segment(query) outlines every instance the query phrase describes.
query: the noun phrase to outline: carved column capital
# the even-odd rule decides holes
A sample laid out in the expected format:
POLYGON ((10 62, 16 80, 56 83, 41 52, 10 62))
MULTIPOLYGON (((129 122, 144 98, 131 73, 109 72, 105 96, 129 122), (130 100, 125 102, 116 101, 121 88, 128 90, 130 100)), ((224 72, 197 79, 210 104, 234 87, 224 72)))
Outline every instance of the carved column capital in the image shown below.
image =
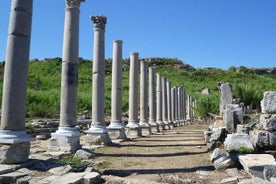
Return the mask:
POLYGON ((68 7, 75 7, 79 8, 81 2, 84 2, 86 0, 65 0, 67 8, 68 7))
POLYGON ((107 21, 107 18, 105 16, 99 15, 95 15, 97 16, 92 16, 90 17, 94 24, 94 28, 98 28, 103 30, 105 29, 105 25, 107 21))

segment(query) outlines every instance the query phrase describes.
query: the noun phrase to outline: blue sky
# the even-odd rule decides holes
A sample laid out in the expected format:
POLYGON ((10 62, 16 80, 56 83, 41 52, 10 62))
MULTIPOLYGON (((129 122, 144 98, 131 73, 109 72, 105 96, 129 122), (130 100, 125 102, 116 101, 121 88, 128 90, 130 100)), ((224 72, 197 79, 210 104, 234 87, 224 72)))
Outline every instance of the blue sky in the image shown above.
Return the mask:
MULTIPOLYGON (((80 43, 79 56, 88 59, 92 59, 93 55, 93 25, 89 15, 103 15, 107 16, 107 21, 105 37, 106 37, 106 58, 112 58, 112 41, 118 39, 123 40, 123 57, 128 58, 131 52, 139 52, 140 57, 164 57, 177 58, 197 68, 212 67, 227 69, 231 66, 262 67, 276 67, 276 0, 87 0, 81 4, 80 21, 80 43)), ((65 4, 64 0, 33 0, 34 2, 30 59, 36 58, 41 59, 62 56, 63 29, 64 23, 64 12, 65 4)), ((10 6, 10 0, 1 0, 0 13, 0 61, 5 60, 5 55, 10 6)))

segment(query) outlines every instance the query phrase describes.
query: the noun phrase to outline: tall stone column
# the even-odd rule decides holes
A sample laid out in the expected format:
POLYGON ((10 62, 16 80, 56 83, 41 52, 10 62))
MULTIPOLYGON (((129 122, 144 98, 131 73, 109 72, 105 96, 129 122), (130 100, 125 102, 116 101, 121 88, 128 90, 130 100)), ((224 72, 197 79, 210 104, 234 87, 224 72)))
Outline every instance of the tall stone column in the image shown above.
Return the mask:
POLYGON ((174 122, 176 126, 177 126, 181 125, 179 123, 179 104, 178 106, 179 102, 178 91, 178 87, 176 86, 174 87, 175 91, 175 122, 174 122))
POLYGON ((62 66, 61 89, 60 117, 60 125, 57 131, 51 134, 50 146, 49 147, 50 150, 65 151, 74 152, 81 147, 80 144, 80 133, 76 127, 77 123, 77 102, 78 80, 78 71, 79 49, 79 23, 80 3, 85 0, 66 0, 65 16, 64 33, 63 47, 62 66))
POLYGON ((91 126, 87 132, 88 141, 92 141, 101 139, 106 145, 111 144, 111 142, 106 125, 104 119, 105 114, 104 113, 104 99, 105 91, 104 87, 105 71, 105 27, 107 18, 105 16, 101 16, 97 15, 98 16, 91 16, 91 20, 93 21, 94 25, 94 45, 93 68, 93 74, 92 79, 93 77, 92 92, 92 121, 91 126))
POLYGON ((165 129, 170 129, 169 123, 168 120, 168 110, 167 101, 168 103, 167 98, 167 80, 164 76, 162 79, 162 104, 163 102, 162 107, 162 118, 165 125, 165 129))
POLYGON ((175 87, 171 88, 171 119, 174 127, 175 125, 176 127, 175 123, 175 88, 173 88, 175 87))
POLYGON ((170 128, 173 127, 172 118, 172 113, 171 98, 171 85, 169 81, 168 80, 166 84, 167 86, 167 113, 168 121, 170 128))
POLYGON ((142 133, 141 128, 138 121, 138 96, 139 70, 139 54, 137 53, 131 53, 130 58, 130 64, 129 83, 129 119, 128 123, 126 127, 127 127, 126 133, 127 137, 132 138, 139 137, 137 136, 142 136, 142 133))
POLYGON ((180 125, 182 125, 183 121, 182 123, 181 116, 181 109, 182 111, 181 104, 181 98, 182 100, 181 95, 181 87, 178 87, 177 89, 178 93, 177 91, 178 95, 178 104, 177 102, 178 108, 178 120, 180 125))
POLYGON ((151 127, 153 133, 154 132, 159 132, 159 126, 156 122, 156 90, 155 73, 155 69, 153 67, 149 67, 149 123, 151 127))
POLYGON ((166 129, 165 128, 165 125, 163 121, 162 111, 163 109, 163 104, 162 100, 163 102, 162 87, 162 78, 161 74, 157 73, 157 78, 156 95, 157 98, 156 103, 156 110, 157 108, 156 119, 157 123, 162 130, 166 129))
POLYGON ((142 132, 142 135, 150 135, 151 133, 151 128, 148 122, 148 101, 147 88, 148 84, 147 75, 147 65, 145 60, 141 60, 140 65, 140 120, 139 124, 141 128, 142 132))
POLYGON ((123 122, 122 121, 122 43, 124 43, 120 40, 115 40, 113 43, 113 52, 112 73, 112 84, 111 105, 111 121, 109 127, 108 125, 109 136, 113 139, 125 139, 127 138, 125 132, 125 126, 123 122))
POLYGON ((5 64, 4 76, 1 119, 0 136, 0 163, 5 164, 13 164, 22 162, 28 160, 30 149, 30 141, 33 141, 26 133, 25 121, 26 109, 27 78, 29 58, 31 34, 33 0, 12 0, 11 7, 9 27, 8 34, 6 55, 5 64))

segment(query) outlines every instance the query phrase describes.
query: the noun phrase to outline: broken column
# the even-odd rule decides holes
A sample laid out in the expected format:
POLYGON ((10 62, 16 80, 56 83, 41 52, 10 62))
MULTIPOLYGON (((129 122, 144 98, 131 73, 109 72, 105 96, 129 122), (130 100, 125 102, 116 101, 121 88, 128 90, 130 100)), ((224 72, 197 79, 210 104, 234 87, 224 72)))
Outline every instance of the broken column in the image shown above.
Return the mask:
POLYGON ((220 116, 223 116, 224 111, 226 107, 226 104, 232 104, 233 98, 232 85, 229 83, 219 83, 218 87, 220 92, 220 116))
POLYGON ((151 133, 151 128, 149 123, 148 122, 148 104, 147 85, 147 65, 145 60, 141 60, 140 65, 140 120, 139 124, 141 128, 142 131, 142 135, 150 135, 151 133))
POLYGON ((5 64, 3 88, 2 108, 0 134, 0 163, 5 164, 13 164, 23 162, 28 160, 30 150, 30 143, 33 139, 29 137, 26 133, 25 120, 26 108, 27 79, 29 58, 31 34, 33 0, 12 0, 11 7, 9 27, 8 34, 6 55, 5 64))
POLYGON ((91 16, 91 20, 93 21, 94 25, 94 45, 93 68, 92 99, 92 121, 91 126, 87 132, 88 140, 90 142, 92 142, 101 140, 105 145, 111 144, 111 142, 106 125, 104 119, 104 105, 105 91, 104 87, 105 71, 105 33, 106 17, 97 15, 98 16, 91 16))
POLYGON ((156 103, 156 111, 157 109, 156 118, 157 124, 158 124, 161 131, 161 129, 163 130, 165 129, 165 125, 162 118, 162 108, 163 104, 162 100, 163 102, 162 95, 163 97, 162 92, 162 78, 161 74, 157 73, 157 77, 156 94, 156 98, 157 96, 156 103))
POLYGON ((156 122, 156 92, 155 75, 155 71, 153 67, 149 67, 149 123, 151 127, 153 133, 154 132, 159 132, 159 127, 157 123, 156 122))
POLYGON ((167 79, 164 77, 162 77, 162 120, 165 125, 165 129, 170 129, 170 126, 168 120, 168 110, 167 101, 168 103, 167 98, 167 79))
POLYGON ((263 93, 263 98, 261 102, 261 112, 259 122, 259 124, 255 125, 249 132, 250 139, 254 147, 258 150, 264 151, 265 150, 274 150, 276 145, 276 91, 267 91, 263 93))
POLYGON ((112 73, 112 84, 111 105, 111 119, 109 127, 108 125, 109 136, 113 139, 125 139, 127 138, 125 132, 125 126, 123 122, 122 121, 122 43, 124 43, 120 40, 115 40, 113 43, 113 52, 112 73))
POLYGON ((132 138, 134 138, 142 135, 141 127, 139 126, 138 117, 138 91, 139 63, 139 54, 137 53, 131 53, 130 58, 130 64, 129 83, 129 119, 128 123, 126 127, 126 133, 127 137, 132 138))
POLYGON ((62 66, 61 88, 60 119, 60 124, 58 130, 54 133, 51 134, 50 146, 49 147, 50 150, 74 152, 81 147, 80 144, 80 138, 81 134, 76 127, 77 123, 77 102, 78 80, 78 71, 79 49, 79 22, 80 4, 84 0, 66 0, 65 16, 64 33, 63 47, 62 66))

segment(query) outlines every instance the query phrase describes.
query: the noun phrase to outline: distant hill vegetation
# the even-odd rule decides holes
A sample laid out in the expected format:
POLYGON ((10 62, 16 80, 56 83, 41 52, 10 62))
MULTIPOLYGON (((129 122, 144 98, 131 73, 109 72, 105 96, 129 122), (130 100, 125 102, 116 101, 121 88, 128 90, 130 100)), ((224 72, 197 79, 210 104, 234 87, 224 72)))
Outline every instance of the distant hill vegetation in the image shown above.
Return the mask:
MULTIPOLYGON (((229 82, 232 84, 235 98, 238 98, 245 103, 245 105, 258 110, 260 109, 260 102, 263 97, 263 91, 276 91, 276 75, 275 68, 247 68, 242 66, 238 67, 231 67, 227 70, 223 70, 218 68, 195 68, 175 58, 143 58, 149 61, 148 66, 156 67, 156 73, 160 73, 172 83, 172 86, 184 86, 186 94, 190 95, 198 102, 195 111, 198 116, 207 116, 209 113, 218 114, 219 110, 219 92, 217 86, 218 82, 229 82), (210 91, 210 95, 204 95, 200 92, 207 87, 210 91)), ((31 118, 39 117, 42 118, 59 118, 60 100, 61 68, 62 58, 56 58, 46 58, 43 60, 34 59, 30 61, 29 66, 27 100, 27 112, 26 117, 31 118)), ((81 58, 79 60, 78 99, 78 113, 80 114, 88 110, 91 114, 92 94, 92 61, 81 58)), ((111 59, 107 59, 105 63, 105 110, 107 117, 110 115, 111 101, 111 78, 112 66, 111 59)), ((123 111, 126 115, 128 110, 129 59, 123 59, 123 111)), ((3 81, 4 61, 0 65, 0 96, 2 99, 2 85, 3 81)))

